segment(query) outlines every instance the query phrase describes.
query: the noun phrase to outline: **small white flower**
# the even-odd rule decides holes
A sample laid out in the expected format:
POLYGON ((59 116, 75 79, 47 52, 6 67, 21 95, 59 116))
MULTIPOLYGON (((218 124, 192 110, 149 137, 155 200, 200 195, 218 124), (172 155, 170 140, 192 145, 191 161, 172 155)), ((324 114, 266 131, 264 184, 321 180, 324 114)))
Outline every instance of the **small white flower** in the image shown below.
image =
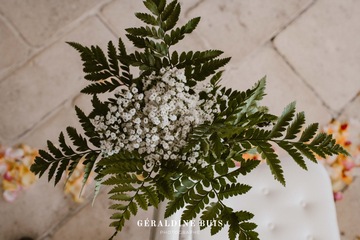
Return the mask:
POLYGON ((131 108, 129 112, 132 116, 136 114, 136 110, 137 109, 133 108, 132 109, 131 108))
POLYGON ((144 98, 144 94, 140 93, 141 94, 138 94, 137 98, 138 96, 138 100, 140 100, 140 101, 144 98))
POLYGON ((140 124, 141 123, 141 119, 138 117, 134 119, 136 120, 132 121, 136 124, 140 124))
POLYGON ((126 98, 130 100, 131 98, 132 100, 133 94, 131 92, 127 92, 125 96, 126 98))
POLYGON ((138 93, 138 89, 135 87, 134 86, 131 90, 132 93, 134 94, 138 93))

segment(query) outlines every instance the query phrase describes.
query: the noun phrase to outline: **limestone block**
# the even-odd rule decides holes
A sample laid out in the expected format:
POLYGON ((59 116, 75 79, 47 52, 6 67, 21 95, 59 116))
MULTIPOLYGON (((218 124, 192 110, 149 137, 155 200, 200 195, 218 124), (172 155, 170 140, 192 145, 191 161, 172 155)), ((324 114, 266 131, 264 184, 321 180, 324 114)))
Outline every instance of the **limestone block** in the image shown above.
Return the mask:
POLYGON ((20 63, 24 62, 29 53, 29 49, 14 33, 0 17, 0 51, 2 56, 0 59, 0 80, 15 66, 20 63))
POLYGON ((60 182, 56 188, 51 184, 47 183, 47 179, 46 176, 39 180, 27 190, 20 193, 15 202, 9 203, 0 198, 0 215, 2 216, 0 219, 0 227, 1 239, 19 239, 24 236, 27 236, 36 239, 44 232, 51 228, 65 216, 80 205, 74 203, 70 198, 65 196, 63 192, 63 186, 60 182))
POLYGON ((76 115, 74 107, 69 104, 65 104, 67 105, 63 106, 57 111, 49 116, 47 120, 42 122, 42 123, 34 128, 28 133, 17 141, 20 142, 31 144, 32 147, 41 149, 45 149, 47 146, 47 140, 51 141, 56 145, 58 145, 58 138, 61 131, 62 131, 66 137, 66 127, 71 126, 77 129, 81 130, 81 126, 76 115))
POLYGON ((91 18, 82 23, 79 27, 42 52, 15 73, 0 83, 0 89, 4 89, 0 97, 0 110, 2 113, 0 116, 0 135, 3 139, 7 140, 15 139, 33 126, 62 103, 78 94, 81 89, 88 83, 83 79, 82 64, 78 53, 64 42, 71 41, 79 42, 86 45, 93 44, 99 44, 104 48, 109 40, 114 40, 114 37, 102 23, 96 18, 91 18))
POLYGON ((349 186, 347 190, 344 194, 344 198, 336 203, 337 213, 340 231, 342 232, 342 240, 351 240, 356 239, 360 236, 360 232, 357 224, 356 223, 360 221, 360 215, 356 213, 360 207, 360 202, 358 201, 359 197, 360 186, 360 182, 358 178, 356 178, 353 184, 349 186))
POLYGON ((0 5, 0 10, 19 31, 26 40, 33 46, 41 46, 49 38, 60 31, 64 26, 70 23, 100 2, 96 0, 65 0, 61 1, 53 0, 25 0, 27 1, 19 0, 11 1, 2 1, 0 5))
POLYGON ((360 91, 359 93, 355 99, 351 102, 347 104, 346 105, 343 113, 341 114, 343 118, 348 119, 354 118, 355 119, 360 122, 360 110, 359 112, 360 106, 360 91))
POLYGON ((275 40, 275 45, 295 69, 332 109, 338 112, 357 94, 360 89, 359 73, 360 65, 360 41, 356 40, 360 38, 360 23, 359 19, 360 11, 360 1, 347 0, 343 1, 330 0, 328 1, 318 1, 291 25, 278 35, 275 40))
POLYGON ((197 6, 192 8, 187 14, 187 18, 202 16, 202 21, 199 25, 197 31, 198 35, 207 43, 207 47, 215 49, 223 50, 227 56, 231 56, 233 62, 237 62, 241 60, 255 49, 262 45, 269 40, 301 12, 311 4, 312 0, 299 0, 283 1, 279 0, 269 1, 256 0, 248 1, 243 1, 233 0, 227 1, 208 0, 200 2, 197 6))
POLYGON ((245 90, 251 87, 260 79, 266 75, 267 78, 266 95, 262 101, 263 105, 268 106, 271 113, 280 114, 286 105, 295 100, 297 104, 297 111, 304 111, 307 119, 307 123, 318 122, 325 124, 331 119, 331 116, 327 110, 316 96, 290 68, 270 45, 267 45, 257 51, 240 64, 236 65, 235 64, 228 66, 230 67, 224 76, 224 80, 223 84, 234 89, 245 90))

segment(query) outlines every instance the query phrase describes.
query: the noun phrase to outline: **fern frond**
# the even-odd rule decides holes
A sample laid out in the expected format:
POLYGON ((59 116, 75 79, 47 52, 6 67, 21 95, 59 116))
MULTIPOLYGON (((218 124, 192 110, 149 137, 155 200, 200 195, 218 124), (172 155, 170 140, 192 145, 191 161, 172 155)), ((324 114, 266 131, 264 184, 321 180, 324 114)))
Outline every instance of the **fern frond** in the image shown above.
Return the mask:
POLYGON ((165 7, 160 16, 162 21, 167 21, 168 19, 174 11, 174 10, 177 5, 177 0, 174 0, 171 2, 165 7))
POLYGON ((317 130, 318 130, 318 123, 312 123, 314 124, 310 124, 303 132, 299 140, 299 142, 307 142, 312 139, 315 135, 317 130))
POLYGON ((288 153, 293 159, 297 164, 305 170, 307 170, 307 167, 305 162, 300 152, 295 148, 294 147, 291 143, 283 141, 284 142, 279 142, 278 145, 288 153))
POLYGON ((285 131, 290 122, 293 118, 295 113, 295 102, 292 102, 286 107, 281 115, 278 119, 274 127, 273 127, 269 136, 269 138, 278 138, 282 136, 284 131, 285 131))
POLYGON ((220 200, 226 199, 230 197, 239 195, 247 193, 251 188, 251 186, 244 184, 237 183, 234 183, 230 184, 222 185, 218 193, 218 197, 220 200))
POLYGON ((179 3, 176 3, 174 9, 173 7, 173 11, 168 15, 170 16, 161 16, 163 17, 162 20, 163 21, 162 28, 163 28, 165 32, 172 29, 176 24, 178 22, 180 13, 181 11, 181 7, 179 3), (166 21, 165 19, 166 17, 166 21))
POLYGON ((283 170, 280 163, 281 163, 277 155, 274 151, 270 143, 263 141, 251 141, 252 145, 256 146, 258 151, 261 155, 262 159, 266 160, 266 163, 269 165, 271 172, 276 180, 278 180, 281 184, 285 186, 285 179, 283 174, 283 170))
POLYGON ((99 81, 95 83, 89 85, 80 91, 83 93, 88 94, 98 94, 103 93, 110 92, 122 85, 119 82, 113 78, 109 79, 111 80, 105 80, 99 81))
POLYGON ((156 18, 149 14, 145 13, 135 13, 135 16, 142 21, 147 24, 151 25, 158 26, 159 23, 156 18))

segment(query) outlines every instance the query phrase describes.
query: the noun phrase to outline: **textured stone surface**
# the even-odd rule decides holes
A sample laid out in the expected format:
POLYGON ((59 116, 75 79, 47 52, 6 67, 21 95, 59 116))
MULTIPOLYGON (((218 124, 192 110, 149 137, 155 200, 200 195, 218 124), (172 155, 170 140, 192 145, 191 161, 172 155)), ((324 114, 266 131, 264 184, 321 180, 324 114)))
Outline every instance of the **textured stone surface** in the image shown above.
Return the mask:
POLYGON ((99 1, 95 0, 66 0, 62 1, 52 0, 10 0, 12 1, 2 0, 0 6, 0 10, 12 23, 29 43, 34 46, 40 46, 50 37, 57 33, 61 28, 70 23, 92 7, 99 1))
POLYGON ((359 91, 359 93, 355 99, 351 102, 345 105, 345 108, 342 114, 342 117, 348 119, 353 118, 359 121, 360 121, 360 110, 359 112, 360 106, 360 89, 358 89, 359 91))
POLYGON ((337 212, 340 231, 342 232, 342 240, 352 240, 359 239, 356 237, 360 237, 360 232, 358 227, 359 217, 358 211, 360 208, 360 202, 353 199, 359 199, 360 183, 359 179, 356 179, 354 182, 345 193, 343 200, 336 203, 337 212))
POLYGON ((47 183, 47 178, 42 178, 27 190, 21 193, 21 195, 12 203, 5 202, 1 197, 0 200, 0 215, 2 216, 0 219, 0 239, 19 239, 24 236, 32 237, 35 239, 54 225, 58 223, 60 219, 79 206, 63 194, 63 185, 60 183, 55 189, 52 184, 47 183))
POLYGON ((328 105, 335 111, 339 111, 356 95, 360 88, 359 74, 360 64, 360 41, 355 40, 360 38, 360 22, 358 17, 360 14, 360 2, 351 0, 339 1, 331 0, 329 1, 317 1, 312 8, 307 11, 275 39, 275 43, 277 47, 299 73, 315 90, 328 105))
POLYGON ((207 44, 207 47, 217 49, 223 50, 227 56, 231 56, 234 62, 241 60, 255 49, 266 42, 285 26, 305 8, 311 4, 312 0, 305 0, 295 1, 297 0, 285 1, 278 0, 272 1, 263 1, 259 0, 251 1, 241 1, 233 0, 229 1, 207 0, 202 2, 195 8, 187 13, 187 17, 190 18, 198 16, 202 16, 202 21, 196 31, 207 44))
POLYGON ((13 68, 10 68, 24 61, 27 55, 28 55, 29 49, 15 34, 5 23, 0 17, 0 51, 2 56, 4 56, 0 58, 0 82, 7 72, 13 68))
POLYGON ((77 94, 85 83, 82 72, 81 62, 77 52, 67 45, 64 41, 71 41, 80 42, 86 44, 97 44, 106 45, 107 41, 113 39, 113 36, 95 17, 86 21, 75 30, 68 35, 61 39, 55 44, 32 60, 25 66, 5 80, 0 83, 0 89, 12 89, 0 95, 0 111, 7 114, 0 114, 0 134, 3 139, 14 139, 26 131, 33 126, 45 116, 67 99, 77 94), (93 35, 94 31, 96 31, 97 35, 93 35))
POLYGON ((297 111, 305 111, 308 123, 315 122, 327 123, 331 119, 331 115, 321 103, 314 93, 309 89, 306 86, 298 76, 292 72, 290 68, 270 45, 266 45, 243 62, 230 68, 224 76, 224 85, 231 87, 235 89, 245 90, 251 87, 260 79, 266 75, 267 79, 266 95, 263 101, 264 105, 269 106, 270 111, 276 114, 280 114, 286 105, 293 101, 297 101, 297 111))
POLYGON ((58 138, 61 131, 65 132, 66 126, 72 126, 78 128, 76 129, 81 129, 81 127, 77 117, 73 106, 68 103, 58 111, 50 115, 47 120, 33 129, 27 134, 21 138, 20 142, 24 142, 29 143, 35 148, 46 148, 47 139, 51 141, 55 144, 58 144, 58 138))

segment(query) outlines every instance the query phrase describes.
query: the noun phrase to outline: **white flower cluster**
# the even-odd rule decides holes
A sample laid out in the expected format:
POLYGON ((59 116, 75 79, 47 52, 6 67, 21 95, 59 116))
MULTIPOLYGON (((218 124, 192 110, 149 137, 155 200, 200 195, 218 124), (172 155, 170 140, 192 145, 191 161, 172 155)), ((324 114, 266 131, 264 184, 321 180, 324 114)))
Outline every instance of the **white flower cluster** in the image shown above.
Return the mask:
POLYGON ((195 146, 190 154, 184 155, 180 153, 181 149, 187 145, 186 140, 191 129, 195 126, 203 123, 212 121, 215 113, 219 112, 219 107, 210 92, 212 89, 210 85, 204 85, 201 90, 197 87, 189 88, 186 84, 186 78, 183 70, 179 70, 175 68, 161 69, 160 75, 153 74, 143 79, 143 91, 139 93, 139 89, 134 85, 116 94, 117 102, 109 104, 109 111, 106 116, 97 116, 92 120, 96 130, 100 133, 101 139, 101 149, 104 156, 110 156, 119 152, 122 150, 135 151, 144 156, 145 162, 144 170, 150 170, 155 164, 159 164, 161 160, 172 160, 181 159, 190 164, 196 162, 205 165, 205 162, 199 158, 199 154, 200 146, 195 146), (199 91, 204 91, 209 93, 209 100, 199 100, 199 91))

